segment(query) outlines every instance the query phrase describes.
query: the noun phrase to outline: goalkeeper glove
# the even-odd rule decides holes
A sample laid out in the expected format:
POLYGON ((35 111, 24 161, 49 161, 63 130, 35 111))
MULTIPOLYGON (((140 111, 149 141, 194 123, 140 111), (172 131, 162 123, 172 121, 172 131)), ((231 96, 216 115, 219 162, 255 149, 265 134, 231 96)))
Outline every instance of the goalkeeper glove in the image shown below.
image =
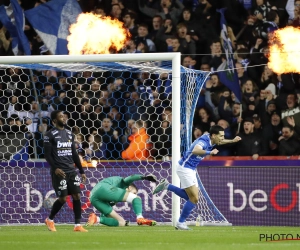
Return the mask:
POLYGON ((143 180, 147 180, 153 182, 157 182, 157 177, 155 175, 149 174, 142 177, 143 180))

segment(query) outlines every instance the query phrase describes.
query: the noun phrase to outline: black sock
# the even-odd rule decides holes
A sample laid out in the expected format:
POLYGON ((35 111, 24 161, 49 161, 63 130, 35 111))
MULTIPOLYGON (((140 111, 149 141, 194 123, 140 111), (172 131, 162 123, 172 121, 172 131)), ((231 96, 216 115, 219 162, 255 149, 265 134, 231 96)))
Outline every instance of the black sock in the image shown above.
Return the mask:
POLYGON ((81 201, 79 200, 73 200, 73 209, 75 217, 75 224, 80 224, 81 220, 81 201))
POLYGON ((49 214, 49 219, 53 220, 55 216, 60 210, 64 204, 63 202, 62 204, 58 198, 54 203, 52 208, 51 211, 50 216, 49 214))

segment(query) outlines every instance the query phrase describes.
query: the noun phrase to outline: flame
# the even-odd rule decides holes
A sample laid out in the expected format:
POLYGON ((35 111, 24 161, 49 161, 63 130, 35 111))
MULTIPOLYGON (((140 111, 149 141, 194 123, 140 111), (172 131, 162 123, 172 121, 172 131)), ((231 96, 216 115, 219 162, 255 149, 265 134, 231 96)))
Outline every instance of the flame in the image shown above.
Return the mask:
POLYGON ((68 42, 69 55, 92 54, 109 54, 110 50, 114 49, 118 51, 123 47, 130 36, 130 33, 124 28, 123 23, 116 19, 112 19, 111 17, 107 16, 103 16, 90 13, 83 13, 78 16, 77 22, 70 26, 70 34, 67 38, 68 42))
POLYGON ((289 73, 300 73, 300 66, 299 62, 300 54, 299 48, 300 40, 300 29, 292 27, 285 27, 287 28, 280 29, 275 31, 270 38, 269 43, 270 41, 270 51, 268 67, 278 74, 289 73))

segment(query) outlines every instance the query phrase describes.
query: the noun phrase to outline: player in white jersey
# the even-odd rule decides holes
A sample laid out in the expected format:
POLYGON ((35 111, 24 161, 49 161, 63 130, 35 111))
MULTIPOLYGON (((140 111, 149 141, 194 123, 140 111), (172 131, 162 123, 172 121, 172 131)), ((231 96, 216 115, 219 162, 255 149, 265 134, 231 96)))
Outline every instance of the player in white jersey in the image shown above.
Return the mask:
POLYGON ((181 188, 178 187, 171 184, 165 179, 162 180, 153 191, 153 195, 163 190, 168 190, 173 192, 180 197, 186 200, 186 202, 183 207, 179 220, 177 223, 175 228, 181 230, 191 230, 186 224, 186 220, 196 205, 199 199, 199 195, 198 184, 196 176, 197 167, 202 159, 207 155, 216 155, 218 152, 218 150, 212 148, 216 145, 222 145, 224 144, 237 142, 242 139, 237 136, 231 140, 224 139, 224 129, 220 126, 216 125, 211 127, 209 133, 204 134, 193 142, 178 163, 176 172, 180 179, 181 184, 181 188))

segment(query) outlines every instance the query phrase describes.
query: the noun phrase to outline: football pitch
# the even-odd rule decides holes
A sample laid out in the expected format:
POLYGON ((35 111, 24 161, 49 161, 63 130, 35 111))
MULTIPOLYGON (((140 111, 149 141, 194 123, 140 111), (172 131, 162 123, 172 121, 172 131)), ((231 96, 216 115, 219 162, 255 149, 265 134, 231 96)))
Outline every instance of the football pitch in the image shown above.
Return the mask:
POLYGON ((221 250, 232 249, 237 249, 241 250, 246 249, 261 249, 265 250, 272 249, 300 249, 300 240, 297 240, 297 236, 300 237, 300 231, 295 227, 192 227, 192 231, 178 231, 170 226, 160 226, 150 227, 142 226, 116 227, 96 226, 90 227, 88 233, 81 233, 73 232, 73 225, 56 225, 57 232, 49 232, 45 226, 0 226, 0 249, 6 250, 31 249, 37 250, 52 249, 56 250, 81 249, 92 250, 109 249, 132 250, 136 249, 141 250, 147 249, 156 250, 173 250, 178 249, 182 250, 203 249, 221 250), (283 238, 289 240, 271 241, 271 238, 275 240, 283 238), (268 239, 261 238, 265 236, 272 237, 268 239))

